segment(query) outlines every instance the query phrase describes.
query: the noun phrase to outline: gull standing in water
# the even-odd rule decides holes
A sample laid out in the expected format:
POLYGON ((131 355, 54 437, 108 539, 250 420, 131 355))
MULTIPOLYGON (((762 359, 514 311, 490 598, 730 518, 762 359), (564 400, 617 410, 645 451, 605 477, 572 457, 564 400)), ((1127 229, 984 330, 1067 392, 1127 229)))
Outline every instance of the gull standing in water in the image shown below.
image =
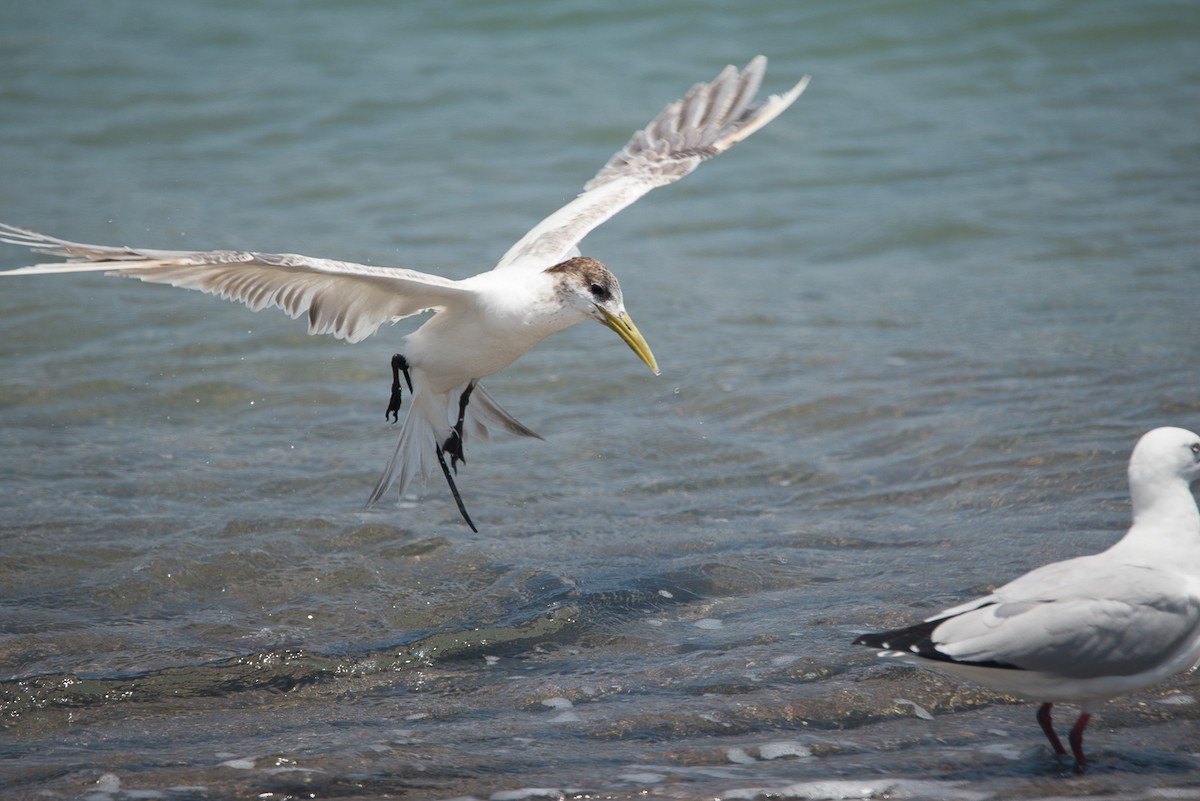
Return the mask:
POLYGON ((580 255, 579 243, 589 232, 656 187, 673 183, 770 122, 796 100, 808 83, 807 76, 786 93, 755 102, 767 62, 759 55, 742 72, 728 66, 712 83, 695 85, 683 99, 667 106, 648 126, 634 135, 585 186, 581 194, 535 226, 504 254, 492 270, 461 280, 452 280, 407 269, 377 267, 297 255, 220 250, 191 252, 80 244, 0 223, 0 240, 70 260, 0 272, 0 276, 96 271, 200 291, 244 304, 255 311, 275 306, 294 318, 306 315, 310 334, 329 334, 352 343, 372 335, 385 323, 432 310, 433 316, 403 340, 403 350, 392 358, 392 396, 385 415, 395 419, 402 397, 401 372, 412 399, 392 457, 366 503, 372 506, 394 485, 402 496, 414 476, 428 477, 440 466, 464 520, 475 530, 453 479, 469 436, 485 440, 493 431, 539 437, 498 405, 478 381, 505 368, 546 336, 591 319, 613 330, 656 375, 660 371, 648 345, 626 312, 618 279, 599 261, 580 255))
POLYGON ((1068 736, 1077 773, 1087 766, 1081 740, 1095 704, 1149 687, 1196 666, 1200 656, 1200 515, 1189 485, 1200 477, 1200 435, 1167 426, 1150 431, 1139 440, 1129 461, 1128 476, 1132 506, 1132 526, 1122 539, 1102 553, 1054 563, 1036 569, 982 597, 944 611, 912 627, 860 636, 854 643, 884 650, 883 655, 942 670, 999 692, 1042 702, 1037 719, 1058 758, 1067 754, 1053 728, 1050 713, 1055 702, 1080 704, 1081 712, 1068 736))

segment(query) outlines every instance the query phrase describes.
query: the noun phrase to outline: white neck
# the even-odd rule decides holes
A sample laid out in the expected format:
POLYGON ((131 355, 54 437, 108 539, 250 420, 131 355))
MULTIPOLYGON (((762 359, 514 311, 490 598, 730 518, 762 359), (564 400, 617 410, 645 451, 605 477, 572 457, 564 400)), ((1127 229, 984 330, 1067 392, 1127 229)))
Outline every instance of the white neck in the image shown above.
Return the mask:
POLYGON ((1164 559, 1178 563, 1181 568, 1189 570, 1200 570, 1200 511, 1188 485, 1182 478, 1174 477, 1170 480, 1144 480, 1150 477, 1135 476, 1135 470, 1130 470, 1130 489, 1133 511, 1133 524, 1128 533, 1114 548, 1134 547, 1138 551, 1158 560, 1164 559))

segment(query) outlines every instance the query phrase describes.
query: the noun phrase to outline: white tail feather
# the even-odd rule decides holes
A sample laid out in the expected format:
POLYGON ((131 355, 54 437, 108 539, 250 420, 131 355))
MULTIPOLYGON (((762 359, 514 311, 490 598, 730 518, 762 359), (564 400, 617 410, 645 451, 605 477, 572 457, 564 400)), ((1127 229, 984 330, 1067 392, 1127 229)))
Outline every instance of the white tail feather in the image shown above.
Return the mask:
MULTIPOLYGON (((419 476, 424 479, 441 470, 436 451, 450 435, 457 419, 459 399, 468 385, 464 385, 452 393, 431 393, 423 391, 424 382, 418 371, 413 370, 413 379, 416 386, 394 451, 367 502, 366 507, 374 505, 395 485, 398 495, 403 496, 412 480, 419 476)), ((471 394, 464 419, 463 446, 471 437, 487 442, 495 432, 542 439, 539 435, 518 421, 500 406, 484 388, 477 384, 471 394)))
POLYGON ((401 428, 399 439, 391 457, 366 503, 367 508, 379 501, 392 485, 398 486, 398 494, 403 495, 412 479, 418 475, 424 478, 430 475, 437 463, 436 449, 447 434, 447 427, 443 416, 444 398, 422 392, 420 383, 410 398, 409 408, 401 428))
POLYGON ((498 404, 485 388, 477 384, 471 396, 464 423, 464 445, 467 436, 476 437, 482 441, 487 441, 493 431, 497 430, 515 435, 543 439, 540 435, 518 421, 498 404))

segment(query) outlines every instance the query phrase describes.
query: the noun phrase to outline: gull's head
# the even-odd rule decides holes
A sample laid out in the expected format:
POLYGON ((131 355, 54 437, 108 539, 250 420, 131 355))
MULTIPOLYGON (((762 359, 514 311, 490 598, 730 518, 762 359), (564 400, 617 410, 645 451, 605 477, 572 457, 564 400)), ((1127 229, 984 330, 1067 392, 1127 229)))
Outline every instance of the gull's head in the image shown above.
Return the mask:
POLYGON ((1154 429, 1143 435, 1134 448, 1129 465, 1129 476, 1131 484, 1143 484, 1162 483, 1181 479, 1189 484, 1200 478, 1200 436, 1183 428, 1163 427, 1154 429))
POLYGON ((1164 427, 1155 429, 1143 435, 1136 445, 1129 460, 1128 477, 1135 529, 1142 526, 1154 531, 1193 530, 1200 526, 1200 515, 1188 485, 1200 478, 1200 436, 1182 428, 1164 427))
POLYGON ((601 262, 588 257, 578 256, 566 260, 546 270, 555 280, 558 297, 564 304, 614 331, 656 375, 661 374, 656 361, 647 343, 624 308, 621 287, 616 277, 601 262))

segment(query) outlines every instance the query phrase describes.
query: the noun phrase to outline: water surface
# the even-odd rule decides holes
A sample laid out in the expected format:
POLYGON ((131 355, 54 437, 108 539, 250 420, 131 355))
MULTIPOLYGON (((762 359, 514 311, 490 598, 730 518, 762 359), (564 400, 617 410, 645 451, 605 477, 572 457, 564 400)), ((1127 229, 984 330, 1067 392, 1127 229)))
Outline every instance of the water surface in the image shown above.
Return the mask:
MULTIPOLYGON (((528 227, 571 197, 633 131, 691 85, 760 52, 769 55, 768 92, 813 74, 812 86, 784 117, 681 183, 656 192, 590 236, 585 251, 611 265, 665 372, 654 379, 610 333, 587 324, 550 339, 487 384, 499 401, 547 440, 474 444, 458 480, 481 533, 467 529, 438 481, 365 513, 361 508, 397 433, 382 420, 400 325, 356 346, 306 336, 301 323, 175 290, 88 274, 5 281, 0 289, 0 606, 0 783, 7 797, 184 798, 864 797, 997 798, 1200 796, 1195 675, 1107 706, 1087 734, 1095 769, 1078 779, 1053 764, 1027 706, 917 670, 886 666, 848 643, 859 632, 910 622, 1046 562, 1106 548, 1128 525, 1124 464, 1139 434, 1161 424, 1200 428, 1196 288, 1200 283, 1200 74, 1194 57, 1200 14, 1190 3, 640 3, 319 4, 23 4, 8 10, 0 39, 0 219, 81 241, 177 248, 289 251, 466 276, 489 266, 528 227)), ((0 267, 29 263, 17 248, 2 249, 0 267)))

